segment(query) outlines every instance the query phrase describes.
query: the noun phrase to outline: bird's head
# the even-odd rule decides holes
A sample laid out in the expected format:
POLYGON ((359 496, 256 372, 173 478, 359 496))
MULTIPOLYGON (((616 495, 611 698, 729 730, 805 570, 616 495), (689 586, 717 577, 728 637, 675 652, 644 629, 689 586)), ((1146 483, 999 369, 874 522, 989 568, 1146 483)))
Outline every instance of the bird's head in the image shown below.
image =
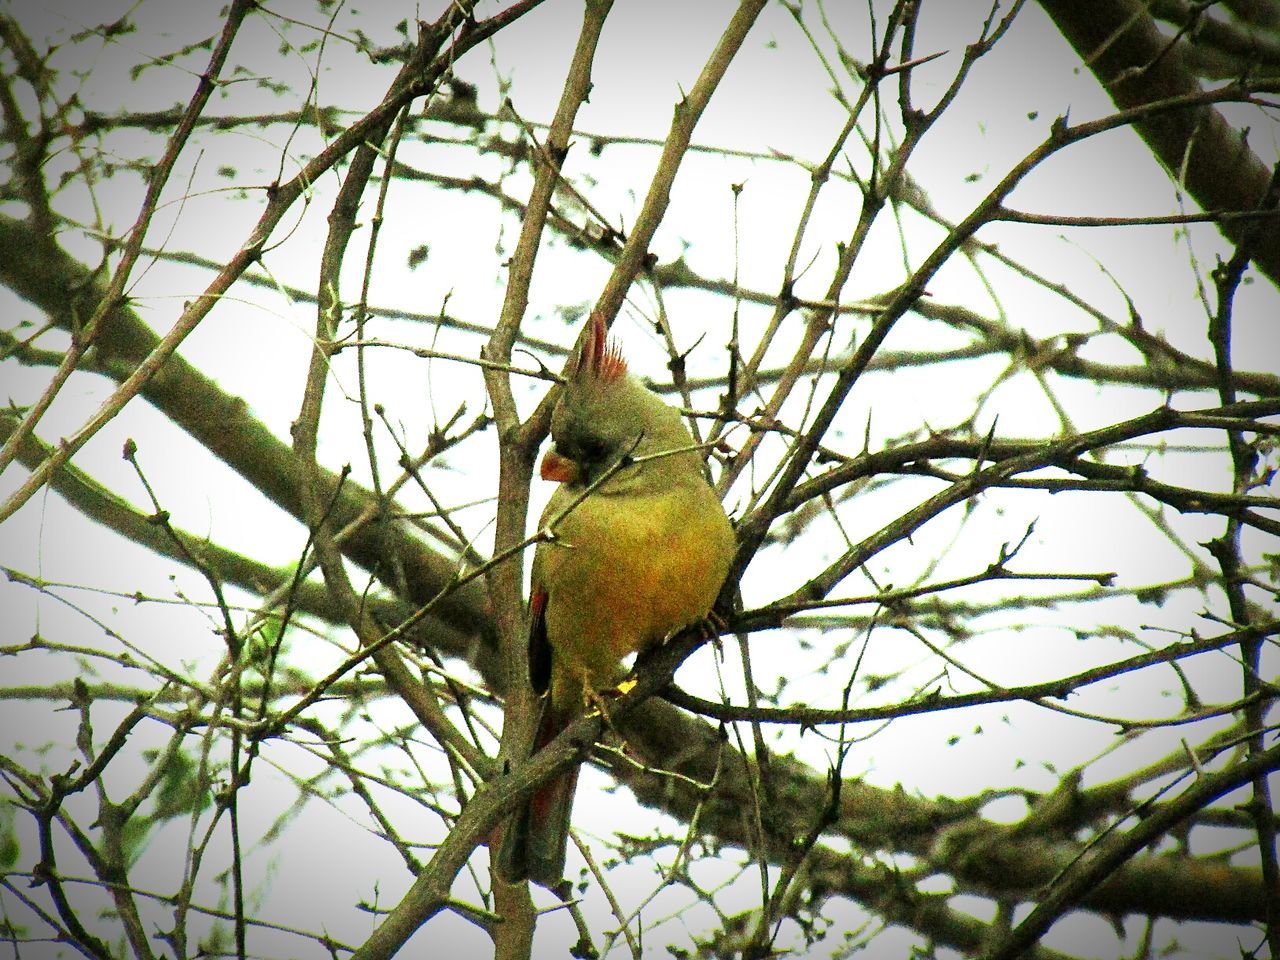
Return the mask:
POLYGON ((570 371, 552 415, 551 428, 553 448, 544 455, 541 466, 542 478, 572 484, 588 485, 624 461, 613 477, 632 483, 662 481, 664 477, 688 469, 690 457, 697 468, 697 452, 690 451, 628 465, 625 461, 648 457, 666 451, 692 447, 693 440, 679 413, 629 375, 618 342, 609 336, 601 315, 593 312, 587 337, 570 371))

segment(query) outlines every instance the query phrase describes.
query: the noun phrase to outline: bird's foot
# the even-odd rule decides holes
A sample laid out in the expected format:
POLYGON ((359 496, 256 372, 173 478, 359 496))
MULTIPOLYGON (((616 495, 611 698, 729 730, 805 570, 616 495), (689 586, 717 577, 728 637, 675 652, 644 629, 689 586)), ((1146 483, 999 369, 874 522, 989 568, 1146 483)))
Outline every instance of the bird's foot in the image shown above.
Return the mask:
POLYGON ((584 699, 587 705, 589 716, 601 715, 608 719, 608 707, 610 703, 619 699, 631 691, 636 685, 636 680, 628 677, 612 687, 594 689, 588 686, 584 691, 584 699))
POLYGON ((589 717, 602 717, 605 726, 615 735, 621 736, 613 723, 610 713, 610 704, 628 693, 635 685, 636 681, 632 679, 625 679, 616 686, 597 690, 588 685, 584 690, 585 714, 589 717))
POLYGON ((722 634, 727 631, 728 625, 724 618, 713 608, 705 617, 690 626, 697 629, 704 643, 709 642, 713 644, 718 658, 723 662, 724 652, 722 640, 722 634))
POLYGON ((717 640, 719 636, 728 630, 728 622, 714 608, 697 624, 704 633, 704 638, 708 640, 717 640))

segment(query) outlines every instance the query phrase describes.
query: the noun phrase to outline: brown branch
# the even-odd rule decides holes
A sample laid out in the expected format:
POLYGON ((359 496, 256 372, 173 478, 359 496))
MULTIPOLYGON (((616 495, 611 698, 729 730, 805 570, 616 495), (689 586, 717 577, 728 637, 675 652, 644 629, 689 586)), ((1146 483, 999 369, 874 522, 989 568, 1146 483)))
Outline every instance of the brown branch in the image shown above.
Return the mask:
MULTIPOLYGON (((1228 632, 1213 638, 1177 644, 1079 672, 1071 676, 1020 687, 993 689, 949 696, 930 695, 907 702, 860 708, 819 708, 802 705, 779 707, 743 706, 706 700, 673 686, 661 694, 663 698, 686 710, 724 722, 757 722, 814 727, 825 724, 868 722, 960 709, 983 704, 1017 701, 1037 702, 1048 698, 1063 699, 1076 693, 1084 686, 1159 664, 1172 662, 1239 643, 1243 639, 1259 639, 1280 634, 1280 622, 1275 621, 1228 632)), ((757 621, 752 613, 742 615, 748 625, 757 621)), ((735 622, 730 627, 736 631, 745 627, 735 622)))
POLYGON ((666 212, 671 190, 682 161, 690 146, 694 129, 751 27, 765 5, 765 0, 739 0, 739 4, 723 34, 690 91, 676 107, 674 117, 647 194, 614 269, 595 305, 609 326, 616 316, 633 281, 646 264, 649 245, 666 212))
MULTIPOLYGON (((1185 51, 1158 30, 1141 0, 1040 0, 1040 3, 1118 107, 1125 110, 1202 93, 1201 86, 1186 60, 1185 51)), ((1140 117, 1133 125, 1158 159, 1204 210, 1251 211, 1258 210, 1266 194, 1271 171, 1249 148, 1244 136, 1230 125, 1222 114, 1207 104, 1188 104, 1187 108, 1140 117)), ((1273 283, 1280 284, 1280 221, 1264 220, 1254 262, 1273 283)), ((1237 244, 1254 221, 1220 220, 1223 234, 1237 244)))
MULTIPOLYGON (((1280 42, 1273 31, 1261 24, 1254 26, 1248 23, 1232 22, 1212 15, 1212 5, 1192 4, 1184 0, 1153 0, 1150 11, 1157 18, 1179 28, 1180 43, 1187 45, 1188 60, 1202 73, 1214 68, 1219 76, 1237 76, 1280 67, 1280 42)), ((1249 5, 1229 3, 1228 6, 1249 5)), ((1275 9, 1273 5, 1271 11, 1274 17, 1275 9)))
POLYGON ((1029 916, 989 953, 983 955, 984 960, 1015 960, 1030 945, 1036 942, 1049 926, 1074 904, 1096 890, 1099 884, 1124 868, 1140 850, 1177 826, 1203 807, 1258 775, 1264 775, 1280 767, 1280 745, 1276 745, 1224 770, 1205 775, 1176 798, 1148 813, 1129 831, 1114 833, 1102 842, 1094 853, 1075 859, 1062 876, 1038 903, 1029 916))
MULTIPOLYGON (((1255 224, 1241 239, 1231 258, 1213 273, 1219 300, 1208 331, 1220 377, 1218 396, 1223 405, 1235 402, 1232 347, 1235 296, 1246 269, 1262 239, 1261 224, 1255 224)), ((1268 775, 1264 769, 1251 778, 1251 797, 1247 807, 1254 821, 1264 881, 1269 894, 1266 901, 1266 939, 1273 956, 1280 954, 1280 866, 1277 862, 1275 825, 1268 775)), ((1241 637, 1242 691, 1249 700, 1242 712, 1248 731, 1247 751, 1250 758, 1261 756, 1265 747, 1265 720, 1269 707, 1275 700, 1277 689, 1263 679, 1261 672, 1263 645, 1259 638, 1241 637)), ((1222 571, 1222 582, 1233 622, 1246 626, 1255 622, 1257 615, 1245 592, 1245 566, 1240 540, 1244 518, 1229 514, 1223 534, 1205 544, 1222 571)), ((1227 424, 1226 437, 1232 463, 1232 492, 1241 496, 1253 487, 1259 456, 1257 445, 1244 441, 1248 425, 1227 424)), ((1280 166, 1275 167, 1262 206, 1274 211, 1280 199, 1280 166)))
MULTIPOLYGON (((1028 450, 974 471, 893 520, 850 550, 785 600, 797 603, 826 596, 849 573, 889 546, 909 536, 927 521, 982 490, 1025 472, 1071 463, 1083 453, 1185 425, 1195 425, 1193 420, 1184 421, 1184 417, 1207 414, 1238 416, 1264 416, 1280 414, 1280 398, 1235 403, 1211 409, 1181 412, 1165 406, 1141 416, 1028 450)), ((762 509, 738 526, 757 526, 773 515, 762 509)))
MULTIPOLYGON (((62 363, 39 399, 0 450, 0 471, 11 462, 15 446, 33 430, 95 339, 122 297, 163 189, 217 83, 218 75, 225 64, 232 43, 244 19, 253 8, 252 0, 235 0, 229 8, 220 38, 177 127, 167 141, 163 155, 148 174, 145 195, 113 275, 95 309, 81 329, 73 329, 73 340, 62 363)), ((49 464, 33 471, 18 491, 0 503, 0 522, 17 509, 43 482, 55 462, 65 461, 123 406, 137 391, 126 392, 122 386, 99 412, 95 426, 88 424, 71 439, 63 441, 62 448, 49 464)), ((171 333, 162 343, 172 340, 174 349, 223 290, 215 283, 201 300, 204 309, 190 321, 190 328, 177 336, 171 333)), ((42 247, 52 245, 53 239, 46 234, 47 226, 37 222, 32 225, 40 232, 39 241, 42 247)))
POLYGON ((1272 210, 1220 211, 1213 210, 1201 213, 1142 216, 1076 216, 1057 214, 1043 214, 1003 207, 991 219, 998 221, 1034 225, 1081 227, 1087 228, 1104 227, 1179 225, 1208 222, 1220 224, 1277 219, 1279 215, 1272 210))
MULTIPOLYGON (((135 370, 71 437, 64 439, 55 455, 33 472, 0 506, 0 521, 13 513, 47 481, 51 472, 83 446, 159 373, 181 344, 250 265, 258 260, 276 226, 296 200, 324 173, 365 142, 367 136, 392 119, 403 106, 429 91, 452 68, 456 58, 538 4, 543 0, 522 0, 486 21, 471 24, 423 71, 404 82, 372 110, 329 143, 290 180, 282 184, 272 184, 268 191, 268 202, 248 238, 204 291, 195 298, 135 370)), ((125 271, 119 269, 90 326, 95 330, 120 308, 125 271)), ((233 12, 251 7, 249 0, 237 0, 233 12)), ((40 237, 41 247, 53 247, 52 239, 40 237)))
MULTIPOLYGON (((147 382, 142 394, 166 416, 288 514, 301 520, 300 469, 291 449, 249 413, 246 401, 225 391, 176 353, 164 365, 164 374, 147 382)), ((352 530, 343 542, 344 554, 368 571, 383 569, 390 555, 405 575, 402 599, 417 606, 438 597, 457 574, 457 562, 434 551, 400 523, 380 528, 366 522, 378 513, 373 494, 348 481, 339 489, 338 477, 324 472, 325 489, 338 491, 332 514, 335 525, 352 530)), ((91 311, 103 291, 84 266, 53 244, 42 247, 24 223, 0 216, 0 277, 17 293, 46 311, 62 327, 71 325, 67 291, 91 311), (17 255, 34 249, 38 256, 17 255)), ((483 612, 487 602, 478 584, 458 588, 435 603, 432 616, 445 629, 432 635, 432 643, 458 656, 474 655, 476 666, 491 677, 499 660, 492 644, 475 642, 476 635, 489 636, 490 625, 483 612)), ((116 306, 98 348, 130 367, 155 350, 159 340, 130 308, 116 306)), ((340 621, 329 608, 325 619, 340 621)), ((250 588, 262 592, 263 583, 250 588)))
MULTIPOLYGON (((332 497, 316 458, 321 408, 341 312, 341 269, 361 199, 371 177, 381 143, 393 126, 395 113, 367 131, 367 138, 357 147, 328 218, 329 231, 321 258, 318 284, 316 333, 300 412, 293 426, 294 450, 303 479, 301 491, 303 518, 313 533, 316 552, 330 597, 343 612, 343 621, 349 625, 388 683, 427 731, 469 762, 473 769, 483 769, 488 760, 456 731, 436 700, 433 692, 415 678, 394 646, 385 641, 385 630, 376 622, 350 580, 334 533, 335 525, 329 511, 332 497)), ((443 76, 447 65, 436 62, 443 45, 456 28, 466 32, 474 4, 454 3, 435 24, 420 26, 418 47, 392 83, 387 98, 422 75, 443 76)), ((375 493, 375 501, 381 505, 384 499, 375 493)))
MULTIPOLYGON (((499 368, 508 364, 528 307, 529 292, 537 257, 548 222, 554 218, 552 204, 569 148, 569 140, 578 111, 589 96, 598 43, 613 0, 588 0, 584 7, 581 27, 545 144, 537 145, 532 156, 535 174, 510 267, 499 320, 481 355, 490 366, 484 369, 485 386, 492 403, 499 434, 498 469, 498 503, 495 521, 494 552, 499 556, 522 542, 526 525, 534 454, 547 428, 548 396, 528 423, 520 425, 509 372, 499 368)), ((529 756, 539 715, 528 678, 528 653, 523 598, 523 565, 517 562, 493 565, 486 574, 491 613, 506 669, 503 686, 507 692, 499 757, 505 762, 529 756)), ((535 919, 527 884, 508 884, 493 870, 497 897, 506 909, 507 923, 490 932, 499 958, 528 956, 535 919)), ((424 914, 434 908, 427 900, 415 907, 424 914)), ((449 873, 442 889, 447 892, 453 876, 449 873)))

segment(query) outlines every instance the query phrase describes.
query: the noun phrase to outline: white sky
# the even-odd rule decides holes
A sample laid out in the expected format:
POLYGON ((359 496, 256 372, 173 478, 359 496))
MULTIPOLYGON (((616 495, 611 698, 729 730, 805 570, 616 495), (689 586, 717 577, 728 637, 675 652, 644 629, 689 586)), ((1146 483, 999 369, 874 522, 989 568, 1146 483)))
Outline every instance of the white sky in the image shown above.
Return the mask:
MULTIPOLYGON (((1080 121, 1109 113, 1110 104, 1033 3, 1003 44, 975 72, 910 167, 942 214, 958 219, 1046 134, 1057 115, 1080 121)), ((1014 705, 899 722, 854 751, 848 770, 882 786, 960 797, 998 785, 1050 788, 1059 771, 1102 752, 1115 738, 1106 728, 1014 705)), ((904 584, 941 552, 937 578, 972 573, 1035 521, 1037 530, 1020 559, 1025 569, 1116 570, 1125 585, 1185 575, 1187 564, 1146 519, 1120 508, 1081 523, 1079 499, 999 498, 962 529, 946 517, 876 560, 876 576, 904 584)), ((453 315, 484 325, 496 318, 517 226, 481 197, 396 186, 383 229, 371 303, 453 315), (406 254, 426 243, 426 264, 409 269, 406 254)), ((809 178, 793 165, 696 153, 686 161, 653 249, 663 263, 683 253, 693 269, 710 278, 738 274, 746 288, 775 291, 809 178), (734 244, 733 184, 743 184, 734 244)), ((176 525, 273 563, 288 564, 303 546, 303 530, 137 401, 74 461, 138 506, 147 503, 119 449, 128 437, 176 525)), ((1189 245, 1162 228, 1063 231, 1002 224, 979 234, 1123 321, 1128 293, 1148 328, 1197 355, 1206 355, 1205 316, 1188 273, 1189 245)), ((591 97, 576 127, 597 134, 663 138, 680 91, 690 87, 733 5, 618 2, 600 46, 591 97)), ((785 9, 769 6, 694 135, 697 143, 820 159, 844 117, 785 9)), ((271 861, 274 878, 262 914, 314 928, 319 915, 336 938, 358 943, 371 921, 350 907, 360 897, 392 905, 408 882, 403 867, 323 803, 302 810, 285 840, 249 858, 255 876, 271 861), (335 876, 332 837, 349 837, 361 852, 335 876)), ((282 162, 281 127, 200 137, 176 170, 148 241, 222 260, 242 243, 262 198, 239 199, 234 189, 288 175, 319 146, 314 132, 299 132, 282 162)), ((315 311, 276 293, 240 288, 185 343, 181 351, 285 439, 298 407, 315 311)), ((208 599, 200 578, 117 540, 42 493, 4 526, 0 564, 55 581, 129 593, 208 599)), ((1176 213, 1176 194, 1138 139, 1123 130, 1071 151, 1037 171, 1011 198, 1020 209, 1080 216, 1176 213)), ((53 61, 93 70, 79 97, 95 110, 162 109, 187 98, 194 80, 186 68, 156 66, 132 83, 128 68, 210 31, 218 5, 150 4, 144 26, 88 61, 53 61)), ((493 109, 501 80, 524 119, 549 120, 576 35, 577 4, 552 1, 458 65, 458 76, 479 86, 481 107, 493 109)), ((937 370, 866 378, 841 416, 848 449, 856 449, 869 414, 873 443, 926 424, 951 427, 992 380, 992 363, 972 362, 940 378, 937 370)), ((473 416, 483 403, 476 369, 389 351, 376 353, 372 395, 406 431, 413 449, 464 400, 473 416)), ((1110 641, 1075 639, 1070 610, 1028 635, 991 630, 963 647, 966 661, 998 682, 1028 682, 1092 664, 1110 641)), ((71 593, 128 639, 174 665, 218 656, 211 626, 183 606, 142 605, 71 593)), ((606 267, 558 244, 542 251, 526 330, 566 344, 574 332, 557 318, 559 308, 590 303, 607 276, 606 267)), ((282 41, 263 18, 250 18, 235 52, 290 88, 280 97, 237 83, 212 112, 293 110, 304 102, 317 53, 271 55, 282 41)), ((616 223, 631 224, 657 156, 652 146, 611 147, 593 162, 582 137, 571 153, 596 208, 616 223)), ((265 265, 281 284, 311 289, 335 181, 330 174, 287 220, 265 265)), ((917 99, 928 106, 943 88, 981 19, 982 4, 926 4, 917 53, 949 52, 916 72, 917 99)), ((20 643, 36 632, 64 642, 102 643, 100 629, 30 589, 0 582, 0 644, 20 643)), ((719 373, 730 303, 686 290, 664 294, 682 348, 711 332, 689 359, 692 376, 719 373)), ((322 438, 322 459, 367 477, 356 397, 352 354, 336 363, 322 438)), ((821 657, 796 652, 796 636, 773 632, 752 638, 752 657, 766 678, 786 677, 800 700, 830 704, 843 679, 817 675, 821 657)), ((1276 290, 1258 281, 1239 293, 1236 357, 1249 370, 1280 371, 1276 290)), ((797 293, 819 297, 857 207, 853 189, 834 184, 816 214, 800 261, 813 262, 797 293)), ((374 71, 342 42, 330 42, 317 80, 318 102, 361 112, 377 100, 392 73, 374 71)), ((991 268, 1011 324, 1037 336, 1088 328, 1062 301, 991 268)), ((140 314, 162 333, 209 275, 157 261, 132 286, 140 314)), ((1044 433, 1052 408, 1026 377, 998 390, 984 409, 983 430, 997 417, 1001 437, 1044 433)), ((454 503, 493 495, 491 432, 461 447, 431 482, 454 503)), ((576 814, 582 830, 601 833, 652 818, 623 792, 605 796, 602 776, 587 773, 576 814)), ((887 217, 845 291, 850 299, 881 292, 901 279, 903 250, 887 217)), ((653 296, 636 286, 617 328, 636 371, 663 380, 663 348, 646 323, 653 296)), ((758 606, 812 575, 811 554, 765 554, 743 581, 746 604, 758 606)), ((1124 716, 1165 712, 1168 676, 1091 691, 1076 706, 1124 716)), ((399 159, 434 172, 497 178, 505 167, 466 148, 406 141, 399 159)), ((1156 394, 1091 396, 1091 385, 1059 384, 1081 429, 1158 405, 1156 394)), ((46 440, 71 433, 109 392, 102 380, 75 378, 40 426, 46 440)), ((1194 736, 1177 727, 1120 749, 1090 771, 1090 783, 1116 776, 1194 736)), ((30 32, 63 36, 87 23, 83 4, 18 2, 11 7, 30 32)), ((873 637, 868 673, 914 663, 917 681, 938 671, 936 659, 898 633, 873 637)), ((975 272, 957 259, 929 285, 934 300, 995 312, 975 272)), ((1187 629, 1207 601, 1190 594, 1161 607, 1116 609, 1124 625, 1187 629)), ((853 538, 883 526, 916 490, 904 486, 862 500, 845 518, 853 538)), ((123 172, 94 194, 104 219, 121 233, 136 214, 138 179, 123 172)), ((376 335, 476 355, 481 338, 387 322, 376 335)), ((411 4, 381 4, 339 19, 340 32, 357 23, 380 43, 395 42, 388 25, 416 12, 411 4)), ((37 396, 44 373, 0 364, 4 397, 22 405, 37 396)), ((41 710, 22 741, 69 740, 73 716, 41 710)), ((932 348, 939 327, 907 318, 884 349, 932 348)), ((1221 663, 1199 670, 1208 700, 1232 697, 1237 675, 1221 663)), ((685 686, 713 696, 716 684, 709 650, 681 671, 685 686)), ((429 935, 484 949, 484 939, 462 921, 441 917, 429 935)), ((1211 227, 1188 231, 1203 271, 1224 247, 1211 227)), ((493 505, 482 502, 458 518, 485 546, 493 505)), ((1085 355, 1114 363, 1135 359, 1117 340, 1098 339, 1085 355)), ((908 255, 918 264, 940 234, 912 223, 908 255)), ((638 903, 653 878, 621 871, 615 889, 638 903)), ((572 926, 560 915, 539 928, 548 943, 572 943, 572 926)), ((60 209, 70 217, 93 218, 87 195, 69 189, 60 209)), ((265 802, 245 809, 247 835, 282 812, 265 802)), ((107 139, 123 159, 155 148, 131 135, 107 139)), ((367 228, 353 242, 347 298, 357 289, 367 228)), ((177 864, 152 857, 145 879, 162 889, 177 864)), ((1255 129, 1251 142, 1264 158, 1276 153, 1276 127, 1255 129)), ((3 675, 2 686, 67 675, 60 657, 41 675, 3 675)), ((4 298, 5 327, 37 319, 30 308, 4 298)), ((822 768, 824 749, 813 737, 786 745, 822 768)), ((316 23, 308 4, 282 0, 267 8, 316 23)), ((743 308, 744 340, 764 322, 763 309, 743 308)), ((529 178, 521 171, 504 177, 507 193, 523 196, 529 178)), ((543 394, 543 384, 517 385, 525 411, 543 394)), ((66 248, 93 257, 92 241, 66 234, 66 248)), ((785 358, 798 333, 785 329, 772 356, 785 358)), ((90 17, 104 22, 126 6, 101 4, 90 17)), ((675 907, 664 897, 644 914, 650 920, 675 907)), ((796 551, 840 550, 810 537, 796 551)), ((661 927, 651 944, 680 940, 678 931, 661 927)), ((0 495, 21 482, 13 470, 0 477, 0 495)), ((589 892, 584 910, 602 917, 598 892, 589 892)), ((283 34, 295 46, 311 39, 304 27, 283 34)), ((305 763, 296 750, 281 756, 297 773, 305 763)), ((386 709, 379 722, 403 722, 404 712, 386 709)), ((50 164, 51 176, 73 161, 65 153, 50 164)), ((1191 542, 1220 532, 1210 521, 1191 542)), ((297 950, 289 939, 262 952, 297 950)), ((1178 934, 1189 951, 1200 934, 1178 934)), ((310 656, 335 656, 319 642, 310 656)))

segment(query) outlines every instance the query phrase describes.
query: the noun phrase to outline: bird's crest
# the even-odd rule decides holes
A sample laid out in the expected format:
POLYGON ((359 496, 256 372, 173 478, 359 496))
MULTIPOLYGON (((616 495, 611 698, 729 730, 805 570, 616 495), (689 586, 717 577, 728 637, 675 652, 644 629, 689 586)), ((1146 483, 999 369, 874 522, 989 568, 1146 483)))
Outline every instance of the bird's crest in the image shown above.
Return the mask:
POLYGON ((578 359, 577 372, 579 376, 585 375, 601 383, 610 383, 618 381, 626 375, 627 365, 617 340, 610 337, 602 315, 593 311, 590 317, 588 334, 578 359))

